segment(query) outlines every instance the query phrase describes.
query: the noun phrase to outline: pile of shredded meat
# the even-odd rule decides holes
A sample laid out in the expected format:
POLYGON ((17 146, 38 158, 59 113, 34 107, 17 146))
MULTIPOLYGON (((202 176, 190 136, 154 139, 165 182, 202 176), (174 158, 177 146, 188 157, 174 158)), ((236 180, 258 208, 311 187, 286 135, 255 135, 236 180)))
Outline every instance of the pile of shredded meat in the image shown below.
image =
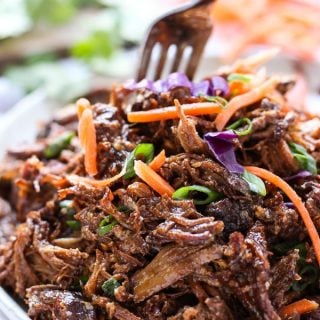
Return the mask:
POLYGON ((320 319, 320 291, 319 267, 310 235, 295 204, 285 192, 269 181, 228 168, 230 158, 222 159, 223 148, 230 147, 239 168, 251 166, 265 169, 286 180, 302 200, 318 233, 320 229, 320 179, 313 167, 320 164, 320 119, 306 113, 298 112, 286 104, 286 94, 294 82, 279 76, 276 86, 252 103, 236 110, 227 121, 227 127, 239 120, 237 129, 218 129, 217 114, 187 114, 186 107, 204 102, 220 104, 222 112, 229 108, 232 101, 251 92, 269 79, 249 60, 221 70, 208 83, 212 88, 199 94, 177 76, 166 89, 163 84, 127 85, 115 87, 108 102, 101 94, 97 102, 91 94, 89 106, 83 99, 76 105, 60 110, 52 120, 43 126, 34 143, 10 148, 0 167, 0 284, 16 298, 24 299, 30 318, 35 319, 52 319, 185 320, 200 319, 235 320, 320 319), (154 148, 154 157, 164 150, 166 157, 154 173, 174 190, 174 194, 162 193, 136 170, 136 163, 152 161, 145 152, 138 153, 138 146, 154 148), (91 113, 94 125, 96 158, 92 160, 77 122, 86 106, 91 113), (170 106, 176 109, 178 116, 158 121, 128 122, 129 114, 142 114, 170 106), (234 135, 230 141, 220 140, 220 147, 209 142, 223 132, 234 135), (304 310, 291 307, 295 303, 302 303, 304 298, 314 307, 304 310), (96 164, 97 172, 93 175, 88 174, 88 160, 96 164), (214 87, 222 79, 227 87, 214 87))

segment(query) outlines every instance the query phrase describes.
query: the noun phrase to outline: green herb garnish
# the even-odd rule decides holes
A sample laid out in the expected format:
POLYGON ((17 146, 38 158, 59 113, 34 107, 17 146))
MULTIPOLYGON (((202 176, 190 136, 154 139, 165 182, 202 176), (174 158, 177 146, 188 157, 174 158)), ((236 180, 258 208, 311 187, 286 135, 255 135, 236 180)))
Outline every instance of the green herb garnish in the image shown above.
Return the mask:
POLYGON ((154 145, 149 143, 140 143, 142 144, 138 144, 136 148, 130 153, 126 161, 126 172, 124 176, 122 177, 125 179, 129 179, 135 176, 134 165, 134 161, 137 160, 141 160, 147 163, 150 163, 154 157, 154 145))
POLYGON ((113 227, 117 224, 117 222, 113 217, 109 215, 102 220, 99 225, 98 232, 99 236, 103 236, 112 231, 113 227))
POLYGON ((71 287, 72 291, 73 290, 81 291, 84 286, 87 282, 89 278, 89 276, 83 275, 81 276, 77 279, 74 280, 70 287, 71 287))
POLYGON ((120 283, 114 278, 112 277, 110 278, 102 284, 102 287, 101 287, 105 295, 109 297, 113 297, 114 295, 115 289, 117 289, 120 285, 120 283))
POLYGON ((60 211, 63 215, 67 215, 68 217, 72 218, 76 212, 74 208, 73 207, 73 201, 71 200, 64 200, 59 202, 60 211))
POLYGON ((227 127, 227 129, 232 130, 239 136, 244 136, 250 134, 252 131, 252 126, 253 128, 252 121, 248 118, 241 118, 232 124, 227 127), (241 129, 238 129, 239 127, 243 127, 241 129), (245 125, 244 127, 241 126, 244 125, 245 125))
POLYGON ((55 139, 48 145, 44 151, 44 156, 49 159, 58 157, 62 151, 63 150, 65 149, 70 145, 71 141, 75 135, 75 133, 73 132, 66 132, 55 139))
POLYGON ((180 200, 193 199, 194 203, 197 205, 205 205, 210 203, 218 199, 221 195, 217 192, 206 187, 198 185, 191 185, 193 186, 188 186, 182 187, 177 190, 173 193, 172 198, 176 200, 180 200))
POLYGON ((228 82, 236 81, 240 81, 246 83, 250 82, 252 79, 253 78, 252 75, 246 74, 235 73, 231 73, 228 77, 228 79, 227 77, 228 82))
POLYGON ((292 153, 295 158, 298 162, 300 167, 310 172, 314 175, 318 174, 317 173, 317 167, 316 160, 310 155, 309 155, 304 147, 298 144, 291 142, 289 142, 289 146, 292 153))
POLYGON ((249 187, 251 191, 258 194, 262 196, 265 196, 266 194, 266 188, 264 183, 262 179, 261 179, 255 175, 245 170, 243 174, 242 173, 242 177, 249 185, 249 187))
POLYGON ((81 223, 79 221, 73 220, 67 220, 66 223, 68 226, 70 228, 75 231, 77 231, 81 229, 81 223))
POLYGON ((120 205, 116 207, 118 211, 122 212, 126 214, 129 214, 135 210, 125 205, 120 205))
POLYGON ((81 286, 85 285, 89 279, 89 276, 85 275, 83 275, 79 277, 79 282, 81 286))
POLYGON ((219 105, 221 108, 225 108, 228 102, 227 100, 219 96, 212 96, 202 95, 200 96, 206 100, 206 101, 213 102, 219 104, 219 105))

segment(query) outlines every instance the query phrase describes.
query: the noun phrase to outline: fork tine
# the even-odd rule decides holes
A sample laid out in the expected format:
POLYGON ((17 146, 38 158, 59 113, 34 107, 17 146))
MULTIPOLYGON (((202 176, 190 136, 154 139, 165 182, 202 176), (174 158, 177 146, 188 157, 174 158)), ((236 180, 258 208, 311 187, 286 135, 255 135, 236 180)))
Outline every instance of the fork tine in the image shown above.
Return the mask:
POLYGON ((151 57, 152 52, 154 47, 154 40, 150 37, 149 37, 143 47, 143 50, 140 61, 140 64, 137 75, 137 81, 139 81, 146 77, 147 72, 151 57))
POLYGON ((162 45, 160 51, 160 55, 158 63, 156 70, 155 76, 154 78, 155 80, 160 79, 161 75, 162 74, 166 59, 168 51, 168 47, 162 45))
POLYGON ((161 53, 154 73, 156 78, 163 76, 164 71, 172 73, 181 69, 181 62, 186 54, 186 48, 190 47, 195 50, 185 61, 187 62, 186 67, 183 65, 186 70, 186 74, 192 79, 195 73, 197 65, 199 61, 205 45, 212 30, 212 22, 210 14, 210 5, 217 0, 195 0, 190 3, 173 10, 169 13, 157 19, 152 25, 147 33, 145 42, 143 45, 143 53, 141 57, 140 67, 137 72, 137 82, 147 76, 148 70, 154 66, 150 66, 150 61, 153 56, 154 45, 158 43, 163 46, 161 49, 161 53), (176 52, 172 63, 166 63, 167 56, 167 52, 170 46, 176 46, 176 52))
POLYGON ((200 59, 202 55, 202 53, 204 49, 204 45, 199 45, 197 46, 193 46, 193 50, 190 56, 188 64, 185 72, 189 79, 192 80, 194 76, 196 70, 200 59))
POLYGON ((179 67, 185 49, 185 45, 183 44, 179 45, 177 45, 176 48, 177 48, 176 53, 174 58, 174 62, 172 64, 171 68, 170 73, 177 71, 179 67))

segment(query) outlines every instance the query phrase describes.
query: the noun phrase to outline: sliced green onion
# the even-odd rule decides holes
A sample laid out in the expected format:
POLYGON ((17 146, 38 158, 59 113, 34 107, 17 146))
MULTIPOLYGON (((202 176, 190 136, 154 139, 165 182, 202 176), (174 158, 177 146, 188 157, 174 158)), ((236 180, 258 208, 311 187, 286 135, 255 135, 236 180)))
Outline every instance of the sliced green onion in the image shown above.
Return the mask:
POLYGON ((102 284, 102 287, 101 287, 105 295, 109 297, 113 297, 114 295, 115 289, 119 287, 120 285, 120 283, 114 278, 112 277, 110 278, 102 284))
POLYGON ((200 96, 206 100, 206 101, 213 102, 219 104, 221 108, 225 108, 228 103, 229 102, 225 99, 219 96, 212 96, 202 95, 200 96))
POLYGON ((117 224, 117 222, 113 217, 109 215, 102 220, 99 225, 98 232, 99 236, 103 236, 112 231, 113 227, 117 224))
POLYGON ((71 288, 74 290, 81 291, 84 286, 87 282, 89 278, 89 276, 83 275, 82 275, 71 284, 71 288))
POLYGON ((180 200, 193 199, 195 204, 198 205, 203 205, 208 204, 216 200, 220 197, 220 193, 217 192, 206 187, 198 185, 191 185, 193 186, 188 186, 182 187, 175 191, 172 196, 174 200, 180 200), (202 197, 205 196, 205 198, 202 197))
POLYGON ((138 144, 136 148, 130 153, 126 161, 126 172, 124 176, 122 177, 125 179, 129 179, 135 176, 134 165, 134 161, 137 160, 142 160, 147 163, 150 163, 154 157, 154 145, 149 143, 140 143, 142 144, 138 144))
POLYGON ((248 118, 241 118, 232 124, 227 127, 227 129, 232 130, 239 136, 244 136, 250 134, 252 131, 253 126, 252 121, 248 118), (237 130, 241 125, 246 125, 246 127, 245 129, 243 128, 239 130, 237 130))
POLYGON ((309 155, 304 147, 298 144, 291 142, 289 142, 289 146, 292 153, 295 158, 298 162, 300 167, 310 172, 314 175, 318 174, 317 173, 317 167, 316 160, 310 155, 309 155))
POLYGON ((70 228, 75 231, 80 230, 81 228, 81 223, 79 221, 73 220, 67 220, 66 223, 69 227, 70 228))
POLYGON ((64 215, 66 215, 72 218, 76 212, 74 208, 72 207, 73 205, 73 201, 71 200, 64 200, 59 202, 60 212, 64 215))
POLYGON ((58 157, 60 155, 61 151, 67 148, 70 144, 75 134, 74 132, 66 132, 55 139, 48 145, 44 151, 44 156, 49 159, 58 157))
POLYGON ((85 285, 89 279, 89 276, 85 275, 83 275, 79 277, 79 282, 81 286, 85 285))
POLYGON ((68 208, 72 206, 73 202, 72 200, 64 200, 59 202, 59 207, 62 208, 68 208))
POLYGON ((262 196, 266 196, 266 188, 264 183, 262 179, 251 173, 246 170, 243 172, 242 177, 249 185, 249 187, 251 191, 258 194, 262 196))
POLYGON ((248 74, 232 73, 228 76, 228 79, 227 77, 228 82, 236 81, 240 81, 246 83, 250 82, 252 80, 253 76, 248 74))
POLYGON ((129 214, 134 211, 133 209, 125 205, 120 205, 116 207, 118 211, 122 212, 126 214, 129 214))

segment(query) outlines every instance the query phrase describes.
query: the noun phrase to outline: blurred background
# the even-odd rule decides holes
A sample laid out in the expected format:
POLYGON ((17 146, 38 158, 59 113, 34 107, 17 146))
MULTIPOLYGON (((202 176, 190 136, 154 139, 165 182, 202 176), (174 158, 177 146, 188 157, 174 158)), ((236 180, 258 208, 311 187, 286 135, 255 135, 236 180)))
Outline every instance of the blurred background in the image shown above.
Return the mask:
MULTIPOLYGON (((96 89, 109 86, 113 83, 133 77, 138 57, 138 47, 146 32, 148 26, 155 18, 169 10, 188 1, 182 0, 0 0, 0 115, 8 111, 22 99, 31 93, 40 90, 52 99, 62 104, 96 89)), ((258 48, 277 45, 283 49, 282 58, 289 62, 299 74, 303 75, 305 68, 320 77, 320 0, 217 0, 211 12, 215 28, 205 53, 206 69, 214 71, 214 65, 229 62, 240 56, 254 51, 258 48)), ((313 84, 313 91, 320 90, 313 84)))

